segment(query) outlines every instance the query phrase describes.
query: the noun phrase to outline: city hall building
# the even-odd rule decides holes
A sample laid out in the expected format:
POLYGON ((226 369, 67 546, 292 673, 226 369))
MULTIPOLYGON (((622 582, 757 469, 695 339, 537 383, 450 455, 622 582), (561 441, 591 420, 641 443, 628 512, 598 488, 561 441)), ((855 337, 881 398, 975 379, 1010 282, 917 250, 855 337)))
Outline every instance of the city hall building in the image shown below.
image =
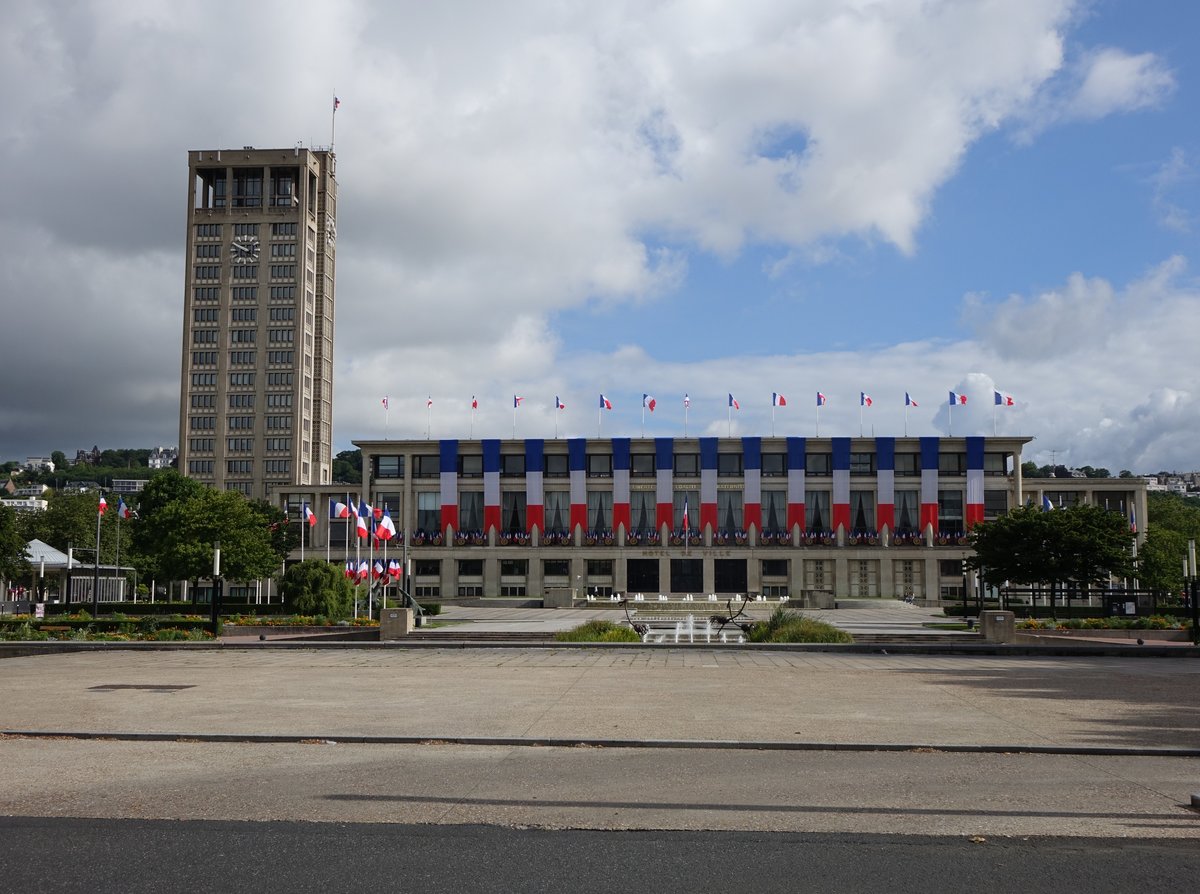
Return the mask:
POLYGON ((413 595, 423 599, 481 596, 542 596, 550 588, 572 588, 578 598, 630 593, 786 595, 804 605, 851 596, 911 596, 934 604, 962 597, 968 528, 1026 503, 1096 503, 1131 519, 1146 518, 1146 483, 1140 479, 1021 479, 1021 450, 1028 437, 691 437, 355 441, 362 451, 364 483, 348 491, 341 487, 285 487, 276 499, 298 521, 309 504, 318 524, 304 527, 305 551, 339 562, 382 558, 383 543, 356 535, 357 519, 341 517, 341 506, 371 505, 373 519, 386 512, 399 534, 386 544, 387 556, 407 563, 413 595))

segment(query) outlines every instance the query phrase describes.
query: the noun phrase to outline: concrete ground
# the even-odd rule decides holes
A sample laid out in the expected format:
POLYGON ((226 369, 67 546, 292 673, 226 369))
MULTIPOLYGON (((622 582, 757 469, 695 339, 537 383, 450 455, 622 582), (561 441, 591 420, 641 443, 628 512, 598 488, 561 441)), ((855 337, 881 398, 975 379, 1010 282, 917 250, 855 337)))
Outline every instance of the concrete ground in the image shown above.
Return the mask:
POLYGON ((1188 800, 1199 788, 1200 664, 1189 658, 1053 658, 768 652, 694 648, 531 648, 317 649, 266 646, 222 651, 94 651, 0 661, 0 760, 5 768, 0 813, 19 815, 470 823, 590 828, 863 831, 936 834, 1194 837, 1200 823, 1188 800), (264 743, 263 735, 291 737, 289 742, 264 743), (172 741, 138 741, 149 732, 172 741), (375 745, 345 740, 377 736, 375 745))

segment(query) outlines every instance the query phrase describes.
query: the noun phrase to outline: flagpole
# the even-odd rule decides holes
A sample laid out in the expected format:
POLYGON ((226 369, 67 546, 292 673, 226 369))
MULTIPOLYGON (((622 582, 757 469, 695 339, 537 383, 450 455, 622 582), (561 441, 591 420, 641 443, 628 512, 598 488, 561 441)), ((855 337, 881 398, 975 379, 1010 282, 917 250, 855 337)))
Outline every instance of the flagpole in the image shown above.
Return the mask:
MULTIPOLYGON (((101 521, 103 513, 97 509, 96 541, 95 554, 95 568, 93 586, 93 617, 99 616, 99 572, 101 532, 101 521)), ((103 500, 103 493, 100 498, 103 500)))
POLYGON ((116 573, 119 578, 120 575, 120 567, 119 563, 120 547, 120 527, 121 513, 120 508, 123 503, 123 498, 119 498, 119 502, 116 525, 116 558, 115 562, 116 566, 116 573))
POLYGON ((469 440, 473 440, 473 427, 475 412, 475 399, 473 395, 472 402, 470 411, 469 440))
POLYGON ((513 440, 516 440, 517 434, 517 409, 518 403, 514 397, 513 412, 513 420, 512 433, 513 440))
POLYGON ((326 561, 328 564, 331 560, 331 552, 330 554, 331 546, 331 521, 328 517, 328 510, 327 508, 326 553, 326 561))
POLYGON ((558 418, 559 414, 561 410, 558 404, 558 400, 556 396, 556 405, 554 418, 555 422, 554 437, 556 441, 559 437, 558 418))
POLYGON ((773 439, 775 436, 775 401, 773 398, 772 402, 771 415, 771 435, 773 439))
POLYGON ((688 437, 688 410, 690 405, 690 401, 685 394, 684 411, 684 437, 688 437))
POLYGON ((952 414, 953 402, 948 403, 948 436, 952 437, 952 414))
MULTIPOLYGON (((360 539, 357 535, 357 517, 356 519, 355 554, 355 572, 356 578, 355 589, 354 618, 358 619, 358 610, 359 592, 358 587, 359 581, 357 580, 361 558, 361 544, 360 539)), ((355 510, 356 518, 361 510, 361 505, 358 505, 355 510)), ((360 504, 362 498, 360 493, 360 504)))
POLYGON ((645 436, 645 423, 646 401, 646 397, 644 394, 642 407, 641 412, 641 436, 644 440, 645 436))
POLYGON ((375 526, 374 511, 373 507, 369 507, 369 513, 368 517, 369 523, 368 529, 369 563, 370 568, 367 581, 368 586, 366 603, 367 613, 367 620, 370 621, 372 617, 371 607, 372 581, 372 577, 374 573, 374 564, 375 526))
POLYGON ((815 436, 819 438, 819 427, 820 409, 821 405, 818 402, 816 409, 816 419, 815 436))
POLYGON ((308 505, 306 503, 302 503, 302 509, 300 525, 301 527, 301 533, 300 556, 302 563, 305 558, 305 529, 307 526, 307 520, 306 515, 303 511, 303 507, 308 505))
POLYGON ((908 420, 909 404, 907 398, 906 399, 904 414, 904 436, 907 437, 907 428, 908 420))
POLYGON ((859 414, 860 418, 860 439, 863 435, 863 402, 860 397, 860 410, 859 414))
POLYGON ((731 437, 732 413, 732 403, 730 402, 727 406, 727 437, 731 437))
POLYGON ((334 98, 331 116, 331 127, 330 150, 333 151, 335 140, 335 134, 336 114, 338 103, 335 89, 334 94, 334 98))
POLYGON ((432 405, 431 398, 427 398, 427 440, 429 440, 431 436, 431 427, 432 405))
POLYGON ((994 400, 993 405, 993 435, 996 436, 997 434, 997 419, 996 404, 994 400))

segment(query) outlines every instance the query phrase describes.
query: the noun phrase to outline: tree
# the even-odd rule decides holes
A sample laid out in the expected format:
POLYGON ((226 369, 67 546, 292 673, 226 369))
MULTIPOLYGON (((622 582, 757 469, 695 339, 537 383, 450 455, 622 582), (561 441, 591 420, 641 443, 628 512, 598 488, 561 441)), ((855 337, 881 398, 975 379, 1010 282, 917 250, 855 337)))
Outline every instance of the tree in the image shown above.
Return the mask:
POLYGON ((1070 581, 1085 585, 1104 584, 1110 576, 1131 578, 1135 572, 1132 559, 1132 535, 1124 515, 1097 506, 1081 505, 1047 511, 1032 506, 1020 507, 999 518, 974 527, 969 535, 975 552, 966 561, 966 565, 979 571, 987 585, 1002 586, 1006 582, 1030 585, 1044 583, 1051 584, 1052 599, 1058 584, 1070 581))
POLYGON ((65 453, 60 450, 54 450, 51 454, 50 458, 57 471, 61 471, 67 469, 67 459, 65 453))
POLYGON ((1164 527, 1151 524, 1144 541, 1139 548, 1137 575, 1142 586, 1167 593, 1181 593, 1184 583, 1182 561, 1187 555, 1187 538, 1182 534, 1164 527))
MULTIPOLYGON (((27 513, 23 519, 26 539, 39 539, 64 553, 72 546, 91 551, 95 545, 99 496, 94 493, 71 493, 55 492, 48 495, 46 511, 27 513)), ((115 550, 115 539, 104 536, 104 531, 115 523, 115 511, 102 518, 100 562, 110 561, 115 550)))
POLYGON ((24 577, 31 571, 26 551, 27 539, 23 535, 16 510, 0 500, 0 578, 10 580, 24 577))
MULTIPOLYGON (((270 576, 284 559, 272 548, 272 533, 240 493, 204 488, 199 495, 169 503, 154 515, 153 523, 163 527, 157 564, 163 575, 171 579, 198 580, 212 575, 215 544, 220 543, 222 554, 221 573, 223 577, 246 580, 270 576)), ((143 524, 148 524, 151 519, 143 519, 143 524)))
POLYGON ((170 578, 159 559, 169 552, 168 532, 162 523, 162 512, 173 503, 197 498, 207 489, 201 483, 172 471, 166 471, 150 479, 138 496, 138 524, 132 527, 130 541, 131 559, 141 571, 144 577, 157 578, 170 578))
POLYGON ((288 568, 280 584, 280 592, 287 604, 296 612, 302 614, 323 615, 331 619, 339 619, 348 616, 353 600, 353 587, 340 568, 319 558, 309 558, 288 568))
POLYGON ((362 455, 360 449, 340 451, 334 458, 332 465, 333 480, 348 483, 362 483, 362 455))

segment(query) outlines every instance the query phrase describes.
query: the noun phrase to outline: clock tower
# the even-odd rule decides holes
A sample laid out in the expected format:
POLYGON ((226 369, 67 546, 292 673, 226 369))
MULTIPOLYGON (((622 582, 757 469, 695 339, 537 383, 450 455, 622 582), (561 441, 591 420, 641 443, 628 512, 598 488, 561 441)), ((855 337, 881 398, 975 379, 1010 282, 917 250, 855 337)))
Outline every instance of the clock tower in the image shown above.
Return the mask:
POLYGON ((189 153, 179 456, 179 472, 212 486, 267 500, 275 487, 330 483, 332 471, 333 352, 336 240, 336 157, 330 149, 260 149, 245 147, 234 150, 197 150, 189 153))

